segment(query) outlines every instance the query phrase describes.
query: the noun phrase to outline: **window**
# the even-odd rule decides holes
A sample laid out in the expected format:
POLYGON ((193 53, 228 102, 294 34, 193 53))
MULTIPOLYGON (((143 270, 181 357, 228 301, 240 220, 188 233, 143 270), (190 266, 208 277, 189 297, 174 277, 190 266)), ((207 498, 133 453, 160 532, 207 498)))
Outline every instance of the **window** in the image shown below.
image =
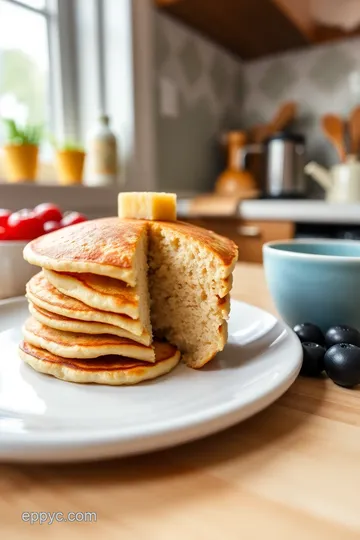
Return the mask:
MULTIPOLYGON (((104 112, 111 117, 111 125, 119 141, 121 182, 130 182, 133 189, 146 189, 156 181, 147 177, 155 177, 152 120, 153 96, 147 89, 152 85, 152 68, 150 51, 153 8, 152 3, 136 0, 0 0, 0 116, 11 117, 21 123, 43 124, 45 132, 54 134, 58 141, 75 140, 85 144, 87 135, 99 114, 104 112), (137 87, 142 91, 134 92, 135 78, 136 71, 137 87)), ((56 184, 53 148, 48 144, 42 144, 37 182, 33 186, 56 184)), ((0 120, 0 195, 1 205, 5 204, 3 198, 5 192, 20 198, 23 191, 29 193, 27 186, 4 186, 5 176, 5 162, 2 148, 4 141, 4 126, 0 120)), ((14 199, 10 207, 25 206, 14 199)), ((55 200, 52 194, 47 200, 55 200)), ((83 208, 79 202, 77 208, 83 208)))
POLYGON ((53 131, 55 126, 51 114, 53 103, 51 72, 49 64, 50 53, 49 30, 49 20, 51 15, 46 6, 46 0, 0 0, 0 116, 7 118, 12 118, 21 123, 42 124, 46 130, 53 131))

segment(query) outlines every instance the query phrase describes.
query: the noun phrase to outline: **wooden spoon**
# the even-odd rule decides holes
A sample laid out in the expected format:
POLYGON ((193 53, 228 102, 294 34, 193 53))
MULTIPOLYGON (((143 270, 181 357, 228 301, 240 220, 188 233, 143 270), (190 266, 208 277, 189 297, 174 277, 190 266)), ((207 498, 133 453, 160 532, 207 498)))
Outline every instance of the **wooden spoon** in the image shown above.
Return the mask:
POLYGON ((262 143, 268 137, 277 132, 285 129, 294 119, 296 115, 297 109, 297 104, 294 102, 287 102, 282 105, 277 112, 272 121, 268 124, 258 125, 251 129, 251 138, 254 143, 262 143))
POLYGON ((270 124, 270 132, 271 134, 276 132, 281 131, 291 123, 294 119, 296 115, 297 109, 297 104, 294 102, 287 102, 282 105, 277 112, 275 116, 270 124))
POLYGON ((349 120, 350 144, 350 149, 351 153, 357 155, 360 151, 360 106, 356 106, 352 111, 349 120))
POLYGON ((346 155, 344 138, 345 136, 345 125, 343 120, 339 116, 331 114, 328 114, 322 117, 322 125, 323 131, 327 137, 337 150, 341 162, 344 162, 346 155))

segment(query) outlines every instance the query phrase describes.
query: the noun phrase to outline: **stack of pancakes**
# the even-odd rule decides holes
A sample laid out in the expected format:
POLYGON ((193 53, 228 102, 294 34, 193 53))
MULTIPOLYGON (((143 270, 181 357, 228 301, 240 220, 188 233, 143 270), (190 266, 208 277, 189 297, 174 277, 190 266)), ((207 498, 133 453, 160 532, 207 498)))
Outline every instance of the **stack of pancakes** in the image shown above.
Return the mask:
POLYGON ((24 340, 20 348, 21 357, 35 369, 68 381, 116 384, 129 384, 156 377, 169 371, 179 362, 181 352, 183 361, 192 368, 200 368, 224 348, 227 340, 227 320, 230 308, 229 295, 232 283, 232 273, 237 257, 237 247, 233 242, 212 232, 186 223, 113 218, 106 218, 78 224, 46 235, 30 242, 24 250, 24 257, 28 262, 42 267, 42 271, 28 282, 27 293, 31 315, 24 328, 24 340))
POLYGON ((24 325, 24 340, 20 346, 20 357, 36 370, 69 381, 108 384, 132 384, 157 377, 170 371, 179 362, 180 352, 173 346, 164 342, 152 341, 148 290, 146 277, 148 236, 146 226, 139 221, 129 220, 125 222, 115 219, 90 222, 77 227, 64 229, 54 239, 52 235, 47 235, 30 243, 25 250, 24 256, 29 262, 44 267, 42 271, 31 279, 27 285, 27 294, 31 316, 24 325))

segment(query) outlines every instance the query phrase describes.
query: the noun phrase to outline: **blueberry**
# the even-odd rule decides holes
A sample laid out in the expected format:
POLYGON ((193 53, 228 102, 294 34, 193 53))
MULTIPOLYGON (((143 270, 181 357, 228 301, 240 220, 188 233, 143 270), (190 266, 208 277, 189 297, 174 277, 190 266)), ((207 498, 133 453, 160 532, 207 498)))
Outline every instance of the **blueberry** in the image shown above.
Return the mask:
POLYGON ((326 348, 329 348, 336 344, 341 343, 346 343, 354 345, 360 347, 360 333, 355 329, 349 326, 343 325, 336 325, 338 326, 333 326, 328 329, 325 336, 325 342, 326 348))
POLYGON ((324 345, 324 336, 322 332, 319 327, 311 323, 302 323, 296 325, 293 330, 299 338, 301 342, 308 342, 317 343, 320 345, 324 345))
POLYGON ((318 376, 324 369, 324 362, 325 348, 317 343, 309 342, 302 343, 303 355, 303 362, 300 374, 307 376, 318 376))
POLYGON ((360 348, 352 344, 344 343, 334 345, 326 351, 324 358, 324 364, 326 372, 328 375, 337 385, 350 388, 360 383, 360 348))

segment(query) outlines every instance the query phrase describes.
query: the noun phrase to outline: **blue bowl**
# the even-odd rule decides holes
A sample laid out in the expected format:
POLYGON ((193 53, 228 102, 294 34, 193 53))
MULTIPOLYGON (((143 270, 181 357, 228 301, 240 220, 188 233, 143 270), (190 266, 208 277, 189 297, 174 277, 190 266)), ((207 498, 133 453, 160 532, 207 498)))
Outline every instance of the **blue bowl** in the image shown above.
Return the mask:
POLYGON ((356 241, 326 240, 314 240, 298 240, 269 242, 263 246, 264 265, 267 284, 278 311, 287 324, 293 327, 296 323, 309 322, 316 324, 325 332, 329 326, 340 324, 347 324, 360 330, 360 242, 356 241))

